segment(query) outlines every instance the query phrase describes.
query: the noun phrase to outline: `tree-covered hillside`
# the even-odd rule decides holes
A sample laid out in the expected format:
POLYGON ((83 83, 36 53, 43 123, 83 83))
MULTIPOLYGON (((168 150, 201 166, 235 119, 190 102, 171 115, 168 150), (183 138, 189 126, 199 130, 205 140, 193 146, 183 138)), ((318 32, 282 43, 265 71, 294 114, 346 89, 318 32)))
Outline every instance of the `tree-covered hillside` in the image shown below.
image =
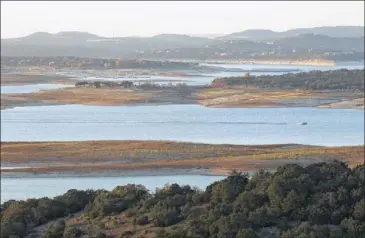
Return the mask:
POLYGON ((213 183, 203 191, 186 186, 173 184, 157 190, 152 195, 144 187, 133 185, 119 186, 110 192, 102 190, 96 191, 82 191, 70 190, 66 194, 54 198, 30 199, 26 201, 10 201, 1 205, 1 237, 23 237, 35 227, 63 216, 63 219, 48 224, 42 235, 34 234, 33 237, 152 237, 195 238, 202 237, 225 238, 276 237, 288 238, 299 237, 324 238, 328 237, 335 238, 364 238, 365 228, 364 199, 365 195, 364 180, 364 165, 351 169, 341 162, 311 164, 305 168, 291 163, 281 167, 274 173, 259 171, 250 178, 245 174, 234 172, 224 180, 213 183), (72 214, 83 210, 83 214, 72 222, 72 214))
POLYGON ((269 75, 257 76, 235 77, 220 78, 216 79, 212 82, 212 87, 238 86, 241 85, 252 86, 260 88, 285 89, 297 89, 320 90, 364 90, 364 69, 360 70, 356 70, 338 69, 340 70, 322 71, 316 71, 296 73, 290 73, 282 75, 278 75, 268 76, 269 75))

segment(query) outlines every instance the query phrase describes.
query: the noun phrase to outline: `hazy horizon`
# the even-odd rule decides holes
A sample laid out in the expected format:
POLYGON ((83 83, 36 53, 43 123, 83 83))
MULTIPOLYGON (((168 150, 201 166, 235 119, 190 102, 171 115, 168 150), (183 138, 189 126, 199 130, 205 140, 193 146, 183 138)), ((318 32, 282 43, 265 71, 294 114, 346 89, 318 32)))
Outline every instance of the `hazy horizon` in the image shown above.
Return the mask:
POLYGON ((37 32, 57 33, 63 31, 75 31, 86 32, 104 37, 147 36, 162 34, 209 35, 222 35, 252 29, 266 29, 276 31, 284 31, 296 28, 306 28, 328 26, 364 26, 364 1, 341 2, 228 2, 88 2, 5 2, 1 1, 1 39, 21 37, 37 32))

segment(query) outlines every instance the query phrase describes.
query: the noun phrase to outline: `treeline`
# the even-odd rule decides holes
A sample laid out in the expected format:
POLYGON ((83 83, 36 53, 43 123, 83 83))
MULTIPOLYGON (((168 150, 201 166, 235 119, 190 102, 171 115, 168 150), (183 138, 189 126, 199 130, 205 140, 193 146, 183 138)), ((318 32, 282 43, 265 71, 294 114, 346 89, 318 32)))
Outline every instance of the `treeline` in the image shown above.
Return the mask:
POLYGON ((50 57, 11 57, 1 56, 1 66, 13 67, 24 66, 51 66, 57 68, 67 68, 90 69, 148 69, 191 69, 198 68, 196 69, 205 68, 197 63, 179 62, 156 60, 145 60, 139 59, 123 60, 116 58, 109 58, 107 59, 99 57, 100 58, 86 57, 60 56, 50 57))
MULTIPOLYGON (((116 216, 123 213, 134 222, 132 227, 113 236, 107 236, 103 226, 89 226, 87 230, 77 226, 67 226, 63 219, 50 224, 42 237, 78 237, 82 235, 89 237, 128 237, 136 234, 136 227, 148 229, 154 228, 154 237, 169 238, 201 238, 205 237, 220 238, 245 238, 266 237, 291 238, 295 237, 326 238, 365 238, 364 176, 365 169, 364 165, 351 169, 341 162, 311 164, 305 168, 292 163, 278 168, 276 172, 272 173, 261 170, 250 177, 246 174, 233 172, 225 179, 211 184, 204 191, 174 184, 156 190, 152 195, 142 186, 131 185, 119 186, 109 192, 103 190, 95 191, 82 191, 70 190, 64 195, 51 199, 46 198, 23 201, 10 201, 1 205, 1 237, 24 237, 34 226, 43 224, 58 217, 63 217, 78 211, 84 211, 83 216, 90 221, 98 221, 107 216, 116 216)), ((114 226, 119 227, 116 220, 114 226)))
POLYGON ((168 82, 167 85, 150 82, 148 81, 135 83, 131 81, 124 81, 80 81, 75 83, 75 87, 83 87, 104 88, 135 88, 144 90, 165 89, 169 88, 178 89, 187 89, 187 86, 188 87, 186 83, 179 83, 173 84, 172 82, 168 82))
POLYGON ((280 75, 275 75, 271 76, 267 75, 257 76, 235 77, 219 78, 212 81, 211 87, 222 87, 243 85, 261 88, 276 89, 295 89, 318 90, 364 90, 364 69, 353 70, 343 69, 338 70, 324 71, 316 71, 296 73, 295 74, 291 73, 280 75))

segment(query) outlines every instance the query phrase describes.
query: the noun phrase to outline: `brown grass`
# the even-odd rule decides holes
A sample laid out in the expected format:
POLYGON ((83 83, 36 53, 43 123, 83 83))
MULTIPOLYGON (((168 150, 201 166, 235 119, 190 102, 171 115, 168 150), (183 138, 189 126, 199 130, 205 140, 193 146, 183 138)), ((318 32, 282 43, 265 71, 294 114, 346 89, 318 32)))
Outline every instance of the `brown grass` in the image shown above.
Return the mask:
MULTIPOLYGON (((66 219, 67 226, 75 226, 84 231, 88 230, 89 226, 99 224, 103 224, 104 228, 103 230, 108 236, 117 237, 121 234, 126 231, 134 231, 134 234, 127 237, 136 238, 142 238, 140 237, 148 238, 152 238, 156 237, 156 231, 162 228, 153 226, 153 224, 151 223, 142 226, 140 225, 133 225, 133 217, 127 217, 125 212, 112 216, 106 216, 96 221, 94 220, 90 220, 83 216, 81 216, 69 219, 66 219)), ((166 229, 170 229, 174 226, 166 228, 166 229)))
MULTIPOLYGON (((6 95, 6 99, 2 96, 1 108, 8 108, 16 106, 22 106, 46 104, 52 103, 69 104, 100 105, 122 105, 142 102, 147 103, 175 103, 177 104, 190 102, 213 107, 267 107, 284 106, 296 100, 302 100, 303 102, 308 99, 319 98, 324 99, 338 97, 340 102, 343 98, 351 99, 363 97, 363 92, 355 93, 341 92, 325 93, 313 92, 302 90, 278 90, 280 91, 264 90, 250 87, 238 86, 231 88, 212 88, 196 89, 192 88, 183 94, 167 89, 147 91, 135 91, 123 89, 112 89, 108 88, 98 89, 89 87, 83 88, 64 88, 53 90, 47 90, 31 93, 6 95)), ((7 83, 15 83, 19 84, 34 83, 72 83, 74 82, 61 76, 14 75, 2 75, 2 84, 7 83)), ((353 108, 356 104, 347 106, 353 108)))
POLYGON ((76 81, 71 79, 71 78, 65 76, 55 75, 29 75, 25 74, 19 75, 5 75, 1 74, 1 85, 14 84, 22 85, 27 84, 41 84, 39 83, 48 84, 75 84, 76 81))
POLYGON ((130 160, 139 161, 155 155, 156 159, 188 159, 197 158, 218 157, 232 155, 246 155, 266 153, 274 149, 281 148, 288 145, 273 145, 251 146, 223 145, 196 144, 192 143, 184 143, 165 141, 83 141, 79 142, 1 142, 1 154, 2 162, 12 163, 39 162, 46 162, 50 160, 54 161, 72 163, 76 161, 89 162, 102 162, 114 160, 120 160, 128 158, 130 160))
MULTIPOLYGON (((218 145, 183 143, 164 141, 88 141, 86 142, 35 142, 1 143, 1 150, 2 163, 20 164, 35 163, 45 164, 35 168, 26 168, 10 170, 14 172, 39 172, 62 171, 81 171, 86 172, 104 170, 127 170, 169 168, 183 169, 204 168, 217 172, 237 169, 245 171, 260 168, 274 168, 280 165, 293 162, 303 164, 326 161, 336 159, 345 161, 351 166, 362 164, 364 159, 364 146, 326 147, 318 147, 294 145, 269 145, 255 146, 233 145, 218 145)), ((1 171, 6 172, 6 168, 1 171)))
POLYGON ((277 106, 284 105, 293 100, 304 100, 316 98, 319 99, 334 98, 338 98, 340 102, 344 98, 349 98, 349 99, 363 95, 361 92, 356 92, 352 93, 346 92, 332 92, 330 93, 316 92, 305 90, 280 90, 276 91, 259 89, 251 87, 235 86, 236 87, 224 88, 208 88, 202 90, 195 95, 198 103, 206 106, 221 107, 238 107, 261 106, 277 106))
POLYGON ((148 94, 143 94, 135 92, 129 90, 117 89, 101 89, 86 87, 84 88, 78 87, 74 88, 64 88, 52 90, 46 90, 32 93, 18 94, 12 94, 7 97, 12 98, 23 98, 29 100, 34 100, 46 102, 56 103, 60 103, 92 105, 121 105, 129 103, 142 101, 148 98, 148 94))

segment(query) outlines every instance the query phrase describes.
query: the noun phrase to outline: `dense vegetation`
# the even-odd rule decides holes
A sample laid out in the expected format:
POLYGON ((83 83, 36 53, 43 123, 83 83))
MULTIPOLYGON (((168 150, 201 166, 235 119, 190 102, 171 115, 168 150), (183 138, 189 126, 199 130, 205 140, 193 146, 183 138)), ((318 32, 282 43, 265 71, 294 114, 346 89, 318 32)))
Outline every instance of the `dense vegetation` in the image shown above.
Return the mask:
MULTIPOLYGON (((281 167, 274 173, 259 171, 249 179, 248 175, 234 172, 224 180, 213 183, 204 191, 174 184, 156 190, 155 194, 150 194, 144 187, 133 185, 119 186, 111 191, 82 191, 70 190, 64 195, 51 199, 46 198, 23 201, 9 201, 1 205, 1 237, 23 237, 33 226, 83 210, 83 215, 89 222, 98 221, 107 216, 115 216, 122 213, 133 221, 135 227, 110 237, 128 237, 134 234, 137 226, 147 229, 153 229, 155 237, 186 237, 190 238, 207 237, 223 238, 280 237, 285 238, 300 237, 323 238, 327 237, 336 238, 344 237, 353 238, 365 237, 364 176, 365 169, 364 165, 351 169, 341 162, 311 164, 305 168, 291 163, 281 167)), ((104 228, 90 225, 87 230, 77 226, 68 226, 63 219, 48 225, 43 237, 78 237, 83 234, 89 237, 107 237, 104 228)), ((118 228, 118 221, 113 225, 118 228)))
POLYGON ((316 71, 296 73, 290 73, 282 75, 269 76, 267 75, 259 76, 237 77, 231 77, 215 79, 212 83, 212 87, 236 86, 241 85, 252 86, 261 88, 284 89, 297 89, 320 90, 364 90, 364 69, 353 70, 339 69, 340 70, 322 71, 316 71))
POLYGON ((125 80, 127 81, 119 81, 121 82, 113 81, 80 81, 75 83, 75 87, 84 87, 105 88, 137 88, 146 90, 151 89, 173 88, 177 89, 178 88, 182 88, 187 87, 187 84, 183 83, 178 83, 174 84, 171 82, 166 83, 168 84, 160 84, 148 81, 135 83, 133 81, 129 81, 125 80))
POLYGON ((108 59, 99 57, 99 58, 76 57, 68 56, 63 57, 59 56, 57 57, 1 57, 1 67, 9 66, 7 67, 30 66, 51 66, 55 68, 66 68, 89 69, 112 69, 110 68, 119 69, 174 69, 179 70, 184 69, 205 68, 200 66, 196 63, 178 62, 167 61, 147 60, 121 60, 117 58, 110 58, 108 59))

